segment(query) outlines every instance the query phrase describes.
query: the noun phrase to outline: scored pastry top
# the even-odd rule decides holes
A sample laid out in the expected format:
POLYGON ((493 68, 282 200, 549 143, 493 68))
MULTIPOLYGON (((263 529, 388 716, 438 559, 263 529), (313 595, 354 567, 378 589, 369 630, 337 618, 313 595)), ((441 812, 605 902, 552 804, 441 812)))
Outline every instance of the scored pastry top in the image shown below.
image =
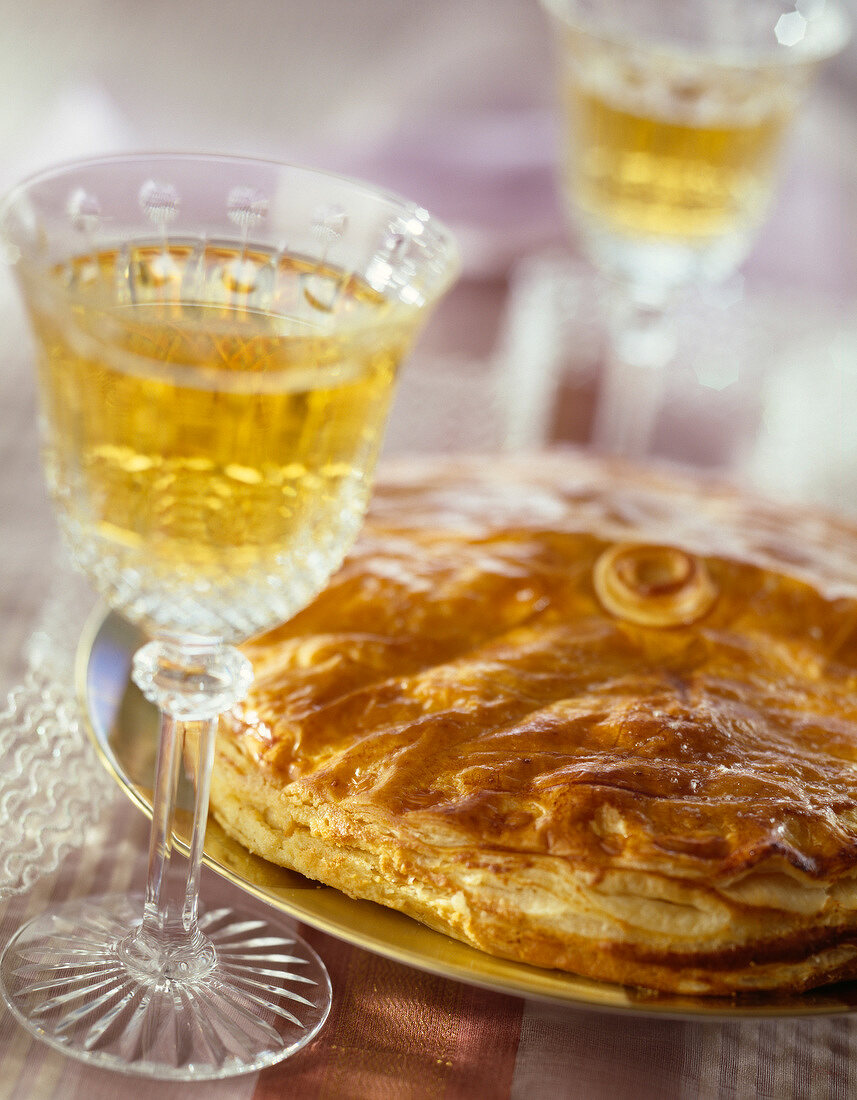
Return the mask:
POLYGON ((290 622, 245 647, 257 674, 251 693, 223 730, 255 770, 288 785, 291 796, 324 809, 330 830, 353 833, 367 819, 405 843, 431 842, 444 849, 472 844, 484 853, 559 856, 597 876, 621 869, 715 884, 732 899, 802 910, 823 904, 812 884, 838 881, 851 899, 857 839, 857 529, 820 515, 753 501, 730 489, 562 454, 525 460, 435 462, 387 470, 378 487, 364 532, 344 566, 314 603, 290 622))

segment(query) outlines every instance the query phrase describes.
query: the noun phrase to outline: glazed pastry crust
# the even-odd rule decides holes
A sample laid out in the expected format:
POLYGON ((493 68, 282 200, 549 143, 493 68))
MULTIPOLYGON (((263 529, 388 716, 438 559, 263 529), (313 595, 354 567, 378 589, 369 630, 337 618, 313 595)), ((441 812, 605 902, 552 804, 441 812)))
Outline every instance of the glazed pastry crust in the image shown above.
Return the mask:
POLYGON ((347 562, 322 595, 294 620, 244 647, 257 672, 251 696, 222 724, 212 787, 211 810, 225 829, 255 853, 360 898, 380 902, 492 954, 614 982, 695 994, 800 990, 857 974, 857 530, 825 517, 753 501, 726 489, 562 454, 514 461, 428 463, 383 476, 363 534, 347 562), (626 616, 621 595, 629 583, 640 587, 626 616), (621 584, 604 576, 621 562, 621 584))

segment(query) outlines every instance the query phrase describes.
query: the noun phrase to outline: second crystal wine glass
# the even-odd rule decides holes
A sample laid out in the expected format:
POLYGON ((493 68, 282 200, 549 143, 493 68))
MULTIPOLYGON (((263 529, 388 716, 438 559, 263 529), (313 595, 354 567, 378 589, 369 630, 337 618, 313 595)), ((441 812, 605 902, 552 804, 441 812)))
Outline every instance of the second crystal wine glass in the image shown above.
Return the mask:
POLYGON ((134 680, 162 712, 146 896, 140 913, 123 897, 73 903, 41 916, 18 932, 1 961, 2 993, 15 1014, 34 1034, 71 1055, 126 1072, 181 1079, 224 1077, 269 1065, 304 1045, 323 1024, 330 1005, 330 984, 321 961, 286 923, 222 909, 199 916, 197 898, 217 716, 244 696, 253 672, 233 644, 292 615, 318 592, 350 547, 363 517, 397 371, 423 321, 456 272, 456 249, 448 233, 420 207, 353 181, 290 166, 221 157, 162 156, 108 158, 49 171, 15 189, 0 211, 0 228, 36 334, 44 461, 62 529, 76 561, 111 606, 146 629, 153 639, 134 658, 134 680), (188 874, 178 887, 169 871, 176 789, 187 722, 202 728, 195 765, 196 801, 188 874))
POLYGON ((673 311, 680 293, 691 284, 722 280, 743 261, 766 214, 774 185, 777 159, 784 134, 820 61, 842 48, 848 37, 848 23, 837 0, 542 0, 553 19, 558 44, 563 141, 562 192, 584 248, 613 289, 609 321, 611 344, 594 430, 594 441, 603 449, 632 456, 646 452, 656 415, 663 373, 675 350, 673 311))

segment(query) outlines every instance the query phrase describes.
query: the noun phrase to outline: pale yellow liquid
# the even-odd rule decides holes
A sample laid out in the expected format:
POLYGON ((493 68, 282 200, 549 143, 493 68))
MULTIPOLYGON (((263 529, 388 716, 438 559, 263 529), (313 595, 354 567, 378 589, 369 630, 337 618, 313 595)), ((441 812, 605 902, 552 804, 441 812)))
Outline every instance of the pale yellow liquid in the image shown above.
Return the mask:
POLYGON ((626 234, 695 240, 738 230, 760 217, 770 195, 775 157, 787 118, 781 110, 750 121, 707 121, 703 124, 646 114, 607 101, 604 97, 572 83, 567 90, 568 124, 571 130, 565 184, 572 199, 579 207, 611 228, 626 234))
POLYGON ((140 246, 120 259, 114 252, 82 258, 55 273, 72 284, 75 324, 37 308, 34 319, 42 350, 40 375, 47 471, 66 532, 81 562, 103 590, 133 618, 179 632, 244 636, 287 616, 308 600, 338 564, 360 526, 397 369, 411 336, 414 319, 393 322, 390 303, 352 278, 293 259, 209 247, 202 259, 187 250, 140 246), (188 303, 185 289, 192 261, 195 303, 188 303))

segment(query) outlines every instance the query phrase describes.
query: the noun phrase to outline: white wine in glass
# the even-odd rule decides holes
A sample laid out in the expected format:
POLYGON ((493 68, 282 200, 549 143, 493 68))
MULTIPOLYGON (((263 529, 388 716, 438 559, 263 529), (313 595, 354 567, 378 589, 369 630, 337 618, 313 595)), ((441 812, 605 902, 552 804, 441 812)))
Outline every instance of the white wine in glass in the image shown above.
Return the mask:
POLYGON ((31 314, 41 352, 38 364, 47 476, 70 547, 112 605, 151 628, 240 639, 293 614, 324 584, 359 528, 400 362, 413 336, 414 317, 391 318, 391 303, 357 277, 283 253, 203 245, 193 255, 185 246, 151 246, 133 242, 124 249, 74 257, 48 276, 75 299, 75 329, 57 326, 52 312, 35 305, 31 314), (331 325, 320 298, 336 300, 336 321, 331 325), (153 358, 160 365, 156 374, 145 366, 153 358), (236 295, 234 280, 240 274, 243 289, 236 295), (175 284, 158 276, 166 268, 175 284))
POLYGON ((635 456, 646 451, 655 419, 663 370, 675 351, 673 308, 688 286, 720 281, 733 273, 749 253, 771 204, 783 140, 820 62, 842 48, 848 38, 849 26, 838 0, 733 2, 728 0, 542 0, 553 18, 558 47, 562 128, 562 192, 585 251, 614 289, 610 318, 611 350, 594 432, 595 442, 604 449, 635 456))
POLYGON ((81 1060, 133 1074, 183 1080, 228 1077, 275 1063, 305 1045, 323 1025, 330 1006, 330 983, 322 961, 281 917, 243 913, 240 905, 199 913, 198 892, 217 719, 247 691, 253 670, 234 644, 291 616, 321 589, 353 544, 367 503, 397 371, 426 317, 457 272, 457 252, 450 234, 421 207, 354 181, 291 166, 233 158, 167 155, 106 158, 53 169, 19 185, 0 206, 0 229, 35 333, 45 469, 61 527, 75 561, 111 607, 145 629, 152 639, 133 658, 134 681, 162 713, 145 899, 112 896, 73 902, 38 917, 18 931, 0 961, 0 992, 18 1020, 40 1039, 81 1060), (194 821, 186 876, 170 874, 176 793, 187 722, 201 731, 191 768, 195 783, 194 821))

